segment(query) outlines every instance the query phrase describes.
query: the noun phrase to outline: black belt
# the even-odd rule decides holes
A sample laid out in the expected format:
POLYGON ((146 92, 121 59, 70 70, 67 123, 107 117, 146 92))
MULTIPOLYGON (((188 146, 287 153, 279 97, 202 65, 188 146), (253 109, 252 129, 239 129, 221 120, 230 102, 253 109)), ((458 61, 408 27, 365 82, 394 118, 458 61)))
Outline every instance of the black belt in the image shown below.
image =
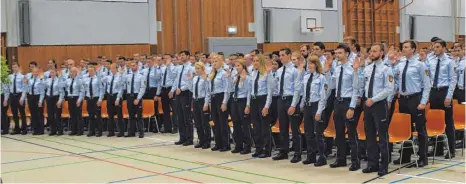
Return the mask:
POLYGON ((202 98, 193 98, 193 100, 197 102, 198 101, 206 99, 204 97, 202 98))
POLYGON ((415 93, 410 95, 401 95, 400 93, 400 98, 409 99, 415 97, 423 95, 422 94, 422 92, 417 92, 419 93, 415 93))
POLYGON ((23 94, 21 93, 12 93, 13 96, 21 96, 23 94))
POLYGON ((443 86, 445 87, 432 87, 431 90, 437 91, 441 91, 449 89, 448 88, 448 86, 443 86))
POLYGON ((257 96, 251 96, 251 100, 252 98, 253 100, 259 98, 265 97, 268 95, 261 95, 257 96))
POLYGON ((223 91, 222 93, 217 93, 212 95, 212 99, 213 98, 217 96, 221 96, 219 95, 223 96, 224 95, 223 91))
POLYGON ((305 102, 304 105, 307 106, 312 106, 318 104, 318 100, 317 102, 305 102))
POLYGON ((238 102, 245 101, 248 99, 246 98, 234 98, 233 101, 238 102))
POLYGON ((165 90, 171 90, 171 87, 163 87, 160 89, 165 90))
POLYGON ((279 96, 280 99, 285 100, 290 100, 294 97, 292 96, 280 96, 282 97, 279 96))
POLYGON ((78 99, 80 97, 78 96, 69 96, 66 98, 71 99, 78 99))
POLYGON ((345 101, 349 101, 352 99, 349 97, 339 97, 341 98, 336 98, 337 101, 341 102, 345 101))
POLYGON ((35 95, 29 94, 29 96, 35 96, 33 97, 40 96, 39 94, 33 94, 35 95))

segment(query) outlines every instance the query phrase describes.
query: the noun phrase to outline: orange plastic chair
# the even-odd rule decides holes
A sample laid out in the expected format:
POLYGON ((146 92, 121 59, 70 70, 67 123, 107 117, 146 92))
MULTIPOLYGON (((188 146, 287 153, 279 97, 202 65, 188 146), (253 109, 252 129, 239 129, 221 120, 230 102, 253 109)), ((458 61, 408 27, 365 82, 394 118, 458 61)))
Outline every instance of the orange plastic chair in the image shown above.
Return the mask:
POLYGON ((129 115, 127 107, 127 100, 124 100, 122 103, 122 108, 123 118, 125 119, 129 119, 129 115))
POLYGON ((47 107, 47 103, 45 102, 43 102, 43 106, 44 114, 43 113, 45 119, 46 118, 48 117, 47 107))
POLYGON ((357 129, 358 139, 361 140, 366 140, 365 128, 364 121, 364 112, 362 112, 359 119, 357 129))
MULTIPOLYGON (((143 118, 149 118, 149 123, 147 131, 149 132, 150 128, 150 126, 151 118, 154 117, 155 110, 154 109, 154 101, 152 100, 143 100, 142 102, 143 110, 142 114, 143 118)), ((156 127, 159 132, 158 123, 156 119, 155 118, 156 127)))
MULTIPOLYGON (((415 153, 414 145, 414 141, 410 139, 411 135, 411 116, 410 114, 398 113, 394 113, 389 127, 389 142, 392 143, 401 143, 401 147, 400 160, 402 160, 403 152, 404 148, 406 148, 404 145, 405 142, 411 142, 411 146, 408 147, 412 148, 414 153, 415 153)), ((398 173, 402 172, 401 171, 401 164, 400 164, 398 169, 398 173)), ((416 168, 417 166, 417 161, 416 163, 416 168)), ((416 156, 417 158, 417 154, 415 154, 416 156)))
POLYGON ((163 110, 161 100, 159 100, 158 103, 158 109, 159 115, 163 115, 163 110))
MULTIPOLYGON (((435 109, 430 109, 426 114, 427 123, 426 124, 427 133, 428 137, 435 137, 435 142, 434 153, 436 153, 438 138, 440 136, 444 137, 444 141, 446 142, 445 148, 446 147, 448 151, 448 154, 450 154, 450 149, 449 151, 447 136, 443 133, 445 133, 446 124, 445 123, 445 113, 443 110, 435 109)), ((432 164, 434 164, 435 159, 434 155, 432 164)))
POLYGON ((336 136, 335 124, 333 118, 334 114, 332 111, 331 115, 330 119, 329 119, 327 128, 324 131, 324 136, 327 137, 331 137, 335 138, 336 136))
POLYGON ((279 133, 280 131, 279 125, 279 121, 277 120, 275 124, 276 125, 273 125, 271 129, 272 131, 272 133, 279 133))
POLYGON ((101 107, 101 117, 103 118, 107 118, 109 117, 108 113, 107 102, 105 99, 103 102, 102 100, 101 107))
POLYGON ((70 118, 69 107, 68 101, 64 101, 62 104, 62 118, 70 118))
MULTIPOLYGON (((458 131, 463 131, 465 134, 466 126, 465 118, 466 116, 466 105, 462 104, 454 103, 453 105, 454 111, 453 116, 455 128, 458 131)), ((464 144, 466 140, 466 136, 463 136, 463 144, 464 144)), ((464 146, 462 146, 462 154, 464 157, 464 146)))
POLYGON ((396 100, 395 105, 394 113, 399 113, 400 112, 399 109, 399 101, 397 101, 396 100))
POLYGON ((89 117, 89 114, 87 108, 87 100, 83 100, 81 107, 82 105, 82 117, 89 117))

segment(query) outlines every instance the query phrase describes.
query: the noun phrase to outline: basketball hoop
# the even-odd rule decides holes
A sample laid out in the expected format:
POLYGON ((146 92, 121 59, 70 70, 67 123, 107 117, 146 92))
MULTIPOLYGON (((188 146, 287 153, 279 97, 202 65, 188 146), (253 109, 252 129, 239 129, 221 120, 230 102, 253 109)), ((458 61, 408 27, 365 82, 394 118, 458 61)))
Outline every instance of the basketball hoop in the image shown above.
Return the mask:
POLYGON ((309 32, 319 32, 323 30, 325 28, 323 27, 309 27, 307 28, 311 31, 309 32))

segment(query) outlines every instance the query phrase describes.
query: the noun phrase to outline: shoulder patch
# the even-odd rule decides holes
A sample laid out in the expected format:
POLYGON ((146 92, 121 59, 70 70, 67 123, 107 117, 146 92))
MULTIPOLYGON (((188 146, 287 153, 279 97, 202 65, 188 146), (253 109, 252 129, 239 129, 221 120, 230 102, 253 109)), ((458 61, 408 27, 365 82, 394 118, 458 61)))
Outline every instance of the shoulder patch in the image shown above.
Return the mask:
POLYGON ((389 82, 393 82, 393 76, 391 75, 389 75, 389 82))
POLYGON ((429 70, 425 70, 426 77, 427 76, 429 76, 429 70))

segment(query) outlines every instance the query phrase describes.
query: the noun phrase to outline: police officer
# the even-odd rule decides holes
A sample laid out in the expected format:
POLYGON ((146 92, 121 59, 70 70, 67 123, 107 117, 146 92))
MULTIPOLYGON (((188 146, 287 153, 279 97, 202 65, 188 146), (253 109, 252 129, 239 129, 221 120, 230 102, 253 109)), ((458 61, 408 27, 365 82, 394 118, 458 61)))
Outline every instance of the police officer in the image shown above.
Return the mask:
MULTIPOLYGON (((427 61, 429 67, 429 71, 432 87, 429 100, 431 105, 431 109, 441 109, 445 111, 446 132, 448 139, 448 144, 450 152, 449 154, 445 155, 446 160, 455 156, 455 131, 453 119, 453 106, 451 103, 453 94, 457 81, 455 70, 455 63, 445 54, 446 42, 443 40, 438 40, 433 43, 434 50, 433 54, 427 61)), ((443 153, 443 142, 438 144, 439 147, 435 149, 442 151, 443 153)))
POLYGON ((89 131, 87 135, 88 137, 93 136, 99 137, 102 136, 102 126, 101 109, 101 105, 104 95, 104 87, 102 82, 100 78, 96 74, 96 69, 94 65, 89 65, 87 69, 89 76, 83 79, 83 83, 85 87, 86 92, 85 93, 87 104, 87 108, 89 115, 89 131), (96 132, 97 129, 97 134, 96 132))
POLYGON ((193 145, 193 127, 191 117, 191 107, 190 103, 191 93, 187 82, 187 78, 188 74, 192 75, 194 71, 191 64, 188 59, 190 55, 189 51, 185 50, 180 52, 180 58, 182 62, 178 68, 178 70, 176 78, 169 94, 169 97, 173 97, 175 93, 176 105, 176 114, 178 122, 179 128, 180 137, 179 141, 175 142, 176 145, 181 145, 186 146, 193 145))
POLYGON ((203 62, 196 62, 194 68, 195 66, 195 71, 197 75, 193 77, 189 74, 188 79, 189 83, 190 91, 193 91, 193 110, 192 115, 193 115, 197 133, 200 142, 193 147, 198 148, 206 149, 210 148, 211 140, 211 128, 209 122, 209 103, 210 99, 209 88, 209 83, 205 69, 205 66, 203 62))
MULTIPOLYGON (((427 157, 427 135, 426 126, 425 107, 427 103, 431 87, 428 69, 424 63, 414 56, 416 49, 416 45, 414 41, 405 41, 403 44, 403 54, 406 59, 398 62, 394 69, 395 73, 395 79, 399 85, 395 87, 400 94, 399 103, 399 109, 400 113, 406 113, 411 115, 411 122, 415 122, 416 126, 415 126, 418 133, 419 149, 418 153, 420 157, 418 164, 419 167, 423 167, 428 164, 427 157)), ((414 154, 408 150, 403 152, 403 160, 400 159, 394 160, 394 164, 410 163, 411 154, 414 154)))
POLYGON ((117 126, 119 132, 117 137, 121 137, 124 136, 124 122, 122 112, 122 102, 123 90, 125 81, 123 79, 122 74, 117 71, 118 67, 116 63, 110 64, 110 74, 106 76, 105 81, 104 79, 107 98, 107 110, 109 119, 108 132, 107 137, 111 137, 115 135, 115 127, 117 126), (114 116, 117 115, 117 119, 115 123, 114 116))
MULTIPOLYGON (((271 159, 275 160, 279 160, 288 159, 289 147, 289 127, 291 116, 299 116, 299 112, 296 111, 296 107, 292 106, 292 102, 295 89, 295 82, 298 78, 298 71, 295 67, 291 60, 291 50, 288 48, 282 48, 280 51, 280 59, 284 65, 279 69, 277 71, 277 75, 279 76, 279 80, 275 86, 279 88, 278 111, 279 126, 280 130, 281 146, 280 152, 271 159)), ((293 143, 296 152, 291 161, 292 163, 296 163, 301 161, 300 149, 301 147, 301 136, 299 130, 299 124, 293 124, 292 122, 291 126, 293 143)))
POLYGON ((70 78, 67 79, 65 83, 66 87, 68 104, 70 115, 70 131, 69 135, 72 136, 76 135, 79 136, 83 135, 83 129, 82 108, 82 104, 86 90, 83 85, 83 81, 78 75, 79 71, 76 67, 72 67, 70 71, 70 78))
POLYGON ((334 114, 333 118, 335 123, 336 137, 335 139, 337 147, 337 160, 329 166, 332 168, 343 167, 347 165, 346 160, 346 153, 345 126, 348 130, 349 143, 351 151, 351 160, 352 164, 348 170, 353 171, 360 169, 360 165, 358 157, 358 142, 356 130, 358 121, 354 119, 353 115, 355 110, 358 93, 357 78, 358 76, 349 60, 351 49, 345 44, 341 44, 335 49, 336 58, 341 64, 335 68, 333 74, 330 73, 330 66, 328 63, 324 71, 328 81, 331 81, 331 85, 336 85, 336 97, 334 103, 334 114))
POLYGON ((465 77, 466 64, 465 53, 462 47, 465 47, 461 45, 462 46, 455 47, 455 51, 456 51, 458 57, 457 64, 457 69, 456 73, 457 77, 457 87, 455 91, 455 95, 458 100, 459 103, 465 102, 465 77))
POLYGON ((144 138, 144 131, 142 115, 142 98, 146 89, 147 82, 146 82, 144 74, 138 70, 139 67, 135 60, 130 60, 129 66, 132 71, 130 74, 127 74, 124 80, 126 84, 127 90, 127 106, 129 117, 129 122, 130 126, 128 130, 128 134, 124 137, 134 137, 136 126, 139 133, 139 138, 144 138))
MULTIPOLYGON (((272 90, 272 101, 269 110, 268 119, 269 125, 270 127, 274 126, 277 122, 278 116, 278 106, 279 92, 279 88, 273 86, 269 86, 272 90)), ((277 70, 283 66, 282 62, 277 58, 273 59, 272 60, 272 66, 270 74, 272 77, 272 85, 277 84, 279 80, 279 76, 277 74, 277 70)), ((265 148, 263 153, 258 156, 258 158, 264 158, 269 157, 271 156, 273 136, 272 138, 272 133, 270 130, 270 141, 266 142, 265 148)))
MULTIPOLYGON (((323 137, 323 132, 326 127, 321 115, 326 105, 327 98, 330 92, 325 77, 322 73, 322 68, 320 64, 319 57, 313 54, 307 61, 308 71, 310 71, 303 76, 303 80, 298 81, 297 88, 293 98, 303 97, 301 101, 300 106, 304 113, 304 129, 307 147, 307 158, 303 162, 304 165, 315 163, 315 166, 319 166, 326 165, 325 149, 325 145, 323 137), (318 149, 319 155, 319 160, 316 164, 316 153, 318 149)), ((292 101, 297 102, 297 99, 292 101)))
POLYGON ((159 86, 157 89, 157 95, 161 101, 163 113, 163 125, 164 129, 161 133, 172 133, 177 131, 172 130, 172 127, 177 129, 178 126, 172 126, 172 125, 177 125, 176 120, 173 119, 170 113, 171 109, 175 109, 175 100, 169 97, 169 93, 175 80, 177 71, 175 66, 172 62, 172 56, 166 53, 163 57, 163 62, 161 63, 159 71, 161 75, 159 86))
POLYGON ((221 56, 213 56, 212 60, 212 70, 209 76, 210 87, 211 97, 211 113, 212 119, 214 123, 214 130, 215 146, 210 150, 224 152, 230 150, 229 133, 230 129, 228 125, 228 115, 227 108, 230 95, 228 86, 229 70, 224 70, 224 62, 221 56))
POLYGON ((25 106, 24 101, 26 96, 25 89, 26 86, 24 82, 25 77, 19 70, 19 64, 13 62, 12 67, 12 73, 7 77, 10 82, 9 86, 10 92, 8 97, 6 97, 6 100, 10 100, 11 110, 13 115, 13 119, 15 123, 15 126, 13 132, 11 132, 11 135, 19 134, 26 135, 27 133, 27 128, 25 110, 25 106), (21 117, 21 128, 19 125, 19 121, 18 110, 21 117))
MULTIPOLYGON (((157 93, 157 89, 159 81, 159 73, 157 63, 157 59, 160 60, 160 56, 155 58, 149 57, 148 60, 149 61, 146 66, 143 70, 144 75, 147 82, 147 86, 143 99, 147 99, 154 100, 154 117, 158 120, 155 120, 158 122, 159 117, 158 112, 158 101, 155 101, 157 99, 156 95, 157 93)), ((155 123, 156 125, 157 126, 153 126, 153 130, 151 130, 155 133, 159 132, 159 130, 162 124, 155 123)), ((147 128, 150 128, 150 124, 149 127, 147 128)))
POLYGON ((383 63, 383 55, 384 49, 383 45, 379 43, 372 44, 370 55, 372 63, 364 68, 364 75, 365 81, 365 97, 367 97, 364 109, 364 117, 365 129, 368 153, 368 164, 367 168, 363 169, 363 173, 378 172, 379 176, 387 175, 388 171, 389 154, 388 145, 388 124, 389 126, 388 118, 387 99, 394 89, 394 84, 392 70, 383 63), (379 166, 379 155, 381 155, 381 162, 379 166), (377 146, 377 135, 379 139, 379 142, 377 146))
MULTIPOLYGON (((323 120, 328 126, 328 121, 330 120, 332 112, 333 112, 336 92, 336 85, 332 84, 334 81, 327 79, 327 82, 329 86, 330 95, 328 95, 327 103, 326 104, 325 111, 323 111, 323 120)), ((326 60, 325 65, 321 66, 325 69, 325 66, 329 65, 327 66, 331 76, 334 72, 335 68, 337 65, 337 60, 335 60, 335 53, 332 49, 332 51, 324 53, 325 57, 326 57, 325 62, 326 60)), ((332 153, 332 150, 334 142, 334 138, 332 137, 325 137, 326 149, 326 154, 327 156, 332 153)), ((325 70, 324 73, 325 75, 325 70)))
POLYGON ((8 101, 7 99, 9 95, 9 92, 8 85, 3 85, 2 83, 1 97, 1 101, 2 105, 1 112, 0 117, 1 115, 1 131, 2 129, 1 135, 5 135, 8 134, 9 130, 10 123, 9 119, 7 115, 8 107, 8 101))
POLYGON ((39 106, 39 101, 41 94, 43 86, 42 84, 44 80, 40 78, 39 73, 39 69, 37 68, 33 68, 32 71, 32 75, 31 79, 28 80, 28 96, 27 94, 29 108, 31 109, 30 114, 31 112, 31 128, 34 136, 35 135, 44 135, 43 108, 39 106))
POLYGON ((50 128, 49 136, 56 135, 63 135, 63 124, 61 120, 62 107, 62 102, 64 98, 63 83, 57 75, 57 69, 54 68, 49 70, 50 72, 50 78, 46 79, 42 84, 43 87, 39 102, 41 108, 44 101, 46 95, 47 111, 48 116, 47 121, 50 128))

